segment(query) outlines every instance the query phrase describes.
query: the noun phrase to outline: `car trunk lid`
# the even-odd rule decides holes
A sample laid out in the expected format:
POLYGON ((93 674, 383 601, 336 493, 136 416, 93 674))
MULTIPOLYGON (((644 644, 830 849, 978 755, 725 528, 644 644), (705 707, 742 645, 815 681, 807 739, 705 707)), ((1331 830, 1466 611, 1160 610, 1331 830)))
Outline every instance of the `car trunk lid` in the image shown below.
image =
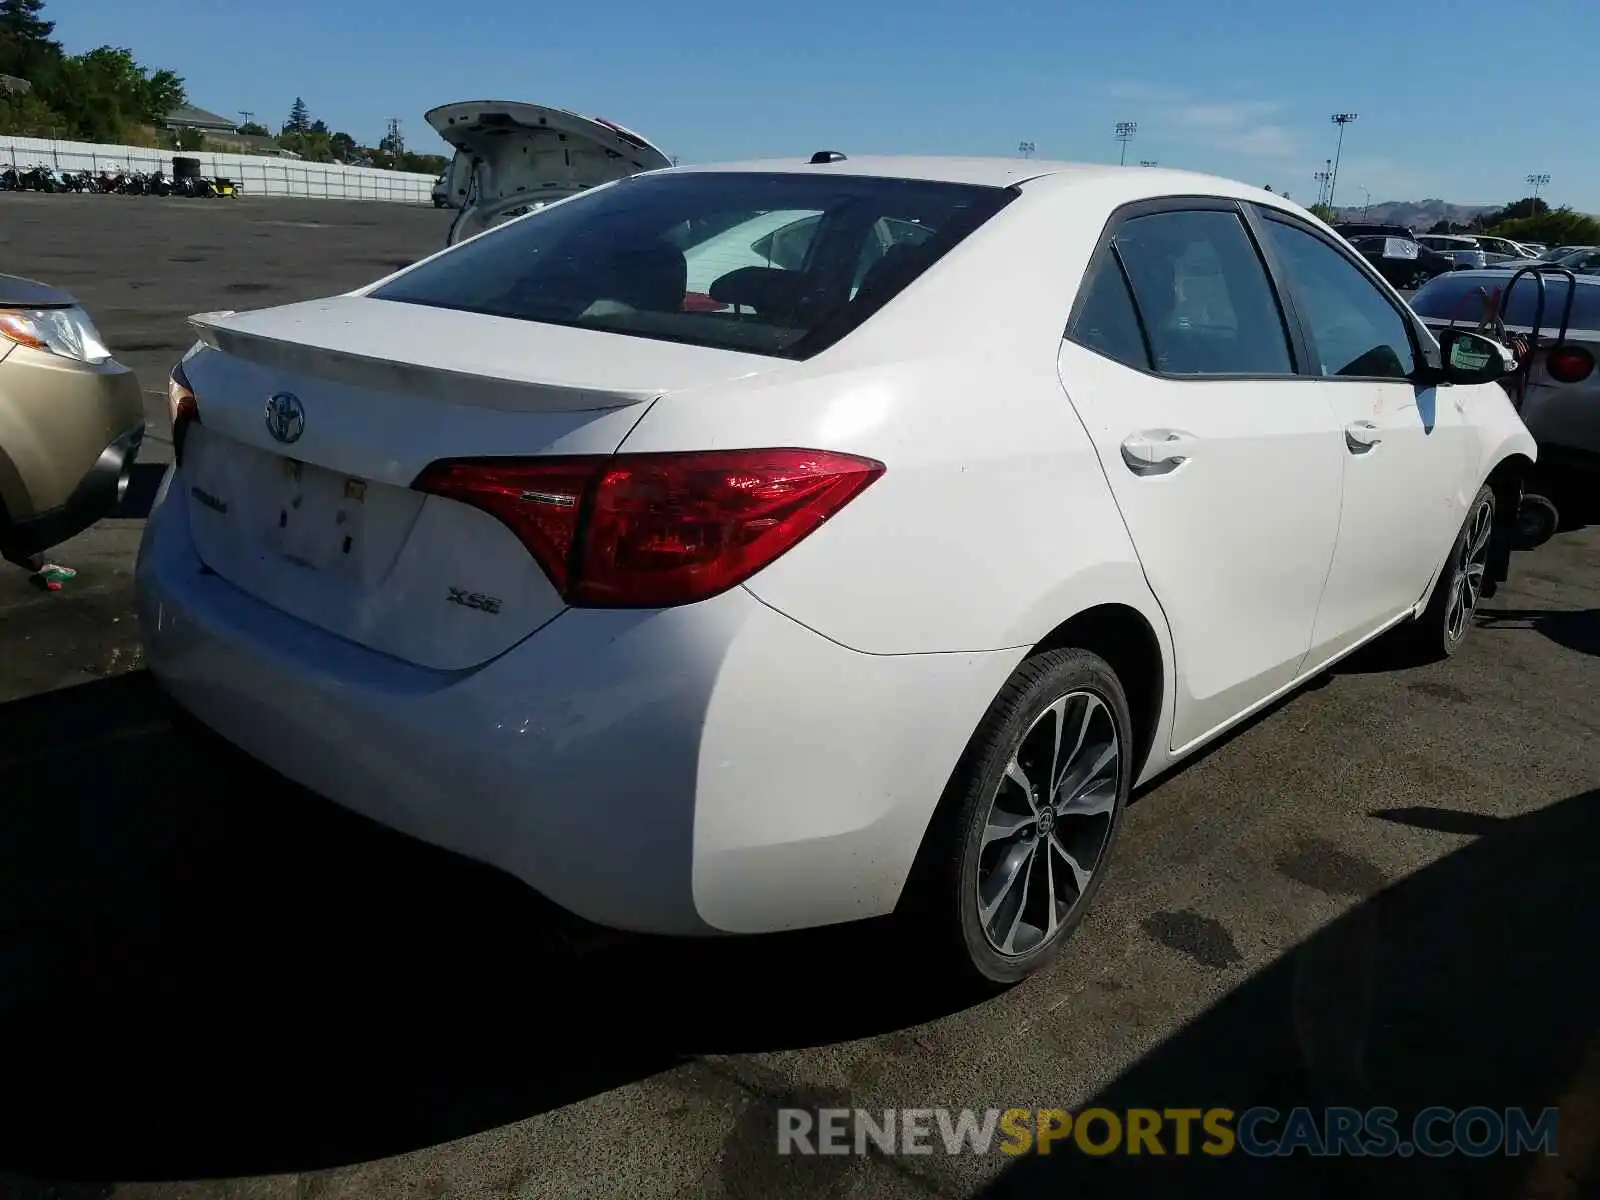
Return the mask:
POLYGON ((726 351, 349 296, 245 314, 208 314, 193 319, 204 345, 183 364, 200 413, 183 440, 182 480, 197 552, 207 568, 259 600, 350 641, 430 669, 463 671, 502 653, 562 611, 563 601, 527 550, 504 524, 474 507, 411 489, 422 469, 437 459, 613 453, 651 401, 659 395, 772 369, 776 361, 726 351))
POLYGON ((447 204, 463 210, 450 231, 451 244, 492 226, 498 220, 530 207, 546 204, 637 173, 671 167, 671 158, 641 135, 609 121, 543 105, 503 101, 464 101, 436 107, 424 118, 456 151, 445 176, 447 204))

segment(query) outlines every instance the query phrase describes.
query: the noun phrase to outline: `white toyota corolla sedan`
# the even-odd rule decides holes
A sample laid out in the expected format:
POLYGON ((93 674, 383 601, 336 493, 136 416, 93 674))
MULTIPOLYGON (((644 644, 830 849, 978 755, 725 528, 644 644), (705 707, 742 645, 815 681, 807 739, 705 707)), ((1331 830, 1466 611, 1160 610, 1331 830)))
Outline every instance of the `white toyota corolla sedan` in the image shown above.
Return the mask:
POLYGON ((893 914, 929 936, 929 953, 983 981, 1014 982, 1047 961, 1081 917, 1103 877, 1130 790, 1356 648, 1386 632, 1437 658, 1460 644, 1482 591, 1503 576, 1508 512, 1535 446, 1498 385, 1506 354, 1480 334, 1451 331, 1441 345, 1345 241, 1281 196, 1198 174, 1013 160, 853 159, 827 151, 806 159, 648 172, 598 187, 460 244, 355 293, 264 310, 195 317, 201 339, 171 376, 176 463, 149 518, 138 566, 140 617, 152 671, 183 709, 288 777, 376 820, 510 872, 570 911, 607 926, 672 934, 759 933, 893 914))

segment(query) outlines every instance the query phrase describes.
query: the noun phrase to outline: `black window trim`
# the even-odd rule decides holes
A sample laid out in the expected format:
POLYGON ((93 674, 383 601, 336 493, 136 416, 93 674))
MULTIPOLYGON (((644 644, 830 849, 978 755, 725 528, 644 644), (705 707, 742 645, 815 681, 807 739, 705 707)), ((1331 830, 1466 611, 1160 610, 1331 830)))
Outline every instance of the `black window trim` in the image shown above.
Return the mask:
MULTIPOLYGON (((1374 284, 1377 293, 1401 320, 1410 341, 1414 362, 1420 367, 1439 368, 1440 359, 1437 341, 1415 313, 1390 295, 1390 286, 1370 263, 1350 246, 1337 244, 1340 239, 1331 239, 1313 225, 1284 210, 1252 202, 1245 205, 1246 218, 1264 249, 1280 295, 1286 297, 1285 304, 1292 312, 1302 342, 1310 352, 1315 350, 1314 336, 1308 325, 1300 319, 1292 276, 1285 267, 1264 227, 1265 222, 1275 222, 1308 234, 1336 253, 1374 284)), ((1300 360, 1304 377, 1328 382, 1414 384, 1414 378, 1399 379, 1389 376, 1322 375, 1316 368, 1321 356, 1309 352, 1300 360)))
POLYGON ((1147 325, 1133 289, 1131 279, 1121 255, 1113 243, 1105 242, 1103 250, 1098 248, 1083 276, 1062 339, 1119 365, 1151 377, 1159 377, 1154 369, 1155 355, 1147 325), (1100 271, 1110 269, 1121 284, 1133 316, 1144 358, 1143 365, 1127 362, 1085 342, 1074 336, 1074 329, 1093 289, 1099 280, 1100 271))
POLYGON ((1079 284, 1062 338, 1085 350, 1148 377, 1172 382, 1265 381, 1284 382, 1310 378, 1303 365, 1311 361, 1301 327, 1291 316, 1284 292, 1245 203, 1228 197, 1200 194, 1163 196, 1130 202, 1113 210, 1101 232, 1079 284), (1169 373, 1158 370, 1144 314, 1115 244, 1116 235, 1127 221, 1146 216, 1186 212, 1228 212, 1238 217, 1248 242, 1252 245, 1280 317, 1290 358, 1290 372, 1244 373, 1169 373), (1075 332, 1090 290, 1085 286, 1108 255, 1114 261, 1126 287, 1140 328, 1149 366, 1142 367, 1111 358, 1080 340, 1075 332))

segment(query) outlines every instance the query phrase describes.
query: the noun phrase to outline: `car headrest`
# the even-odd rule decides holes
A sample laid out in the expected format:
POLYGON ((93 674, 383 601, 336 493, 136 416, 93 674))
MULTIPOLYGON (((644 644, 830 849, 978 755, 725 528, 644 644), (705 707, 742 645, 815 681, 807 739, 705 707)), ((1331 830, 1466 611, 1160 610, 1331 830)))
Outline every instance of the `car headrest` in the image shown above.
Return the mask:
POLYGON ((666 312, 682 310, 687 284, 687 263, 681 251, 665 243, 657 242, 631 246, 624 245, 613 248, 607 255, 605 298, 619 300, 639 310, 666 312))
POLYGON ((855 299, 857 303, 873 304, 885 294, 897 291, 923 270, 931 253, 926 243, 917 244, 899 243, 888 248, 877 262, 870 268, 857 291, 855 299))
POLYGON ((788 309, 796 303, 803 287, 803 276, 798 272, 769 267, 752 266, 737 269, 717 278, 710 286, 710 296, 719 303, 751 308, 761 315, 788 309))

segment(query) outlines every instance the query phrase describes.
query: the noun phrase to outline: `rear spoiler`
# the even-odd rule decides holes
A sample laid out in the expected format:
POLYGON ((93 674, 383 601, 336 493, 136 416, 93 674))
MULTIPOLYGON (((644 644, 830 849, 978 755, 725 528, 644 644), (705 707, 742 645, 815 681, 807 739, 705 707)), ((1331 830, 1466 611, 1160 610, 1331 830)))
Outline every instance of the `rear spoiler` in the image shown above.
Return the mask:
MULTIPOLYGON (((654 401, 660 392, 648 389, 604 390, 482 374, 462 366, 400 361, 386 354, 363 352, 364 328, 333 320, 315 328, 303 322, 284 322, 293 337, 240 327, 236 322, 263 314, 220 312, 193 315, 189 320, 204 346, 285 375, 305 375, 357 387, 401 392, 434 399, 446 405, 514 411, 594 411, 629 407, 654 401), (328 334, 344 338, 346 345, 328 345, 328 334), (306 339, 323 333, 320 346, 306 339)), ((448 320, 448 311, 418 308, 419 313, 431 313, 448 320)), ((471 352, 457 352, 455 358, 462 363, 473 361, 471 352)), ((392 338, 384 338, 386 348, 393 345, 392 338)))

